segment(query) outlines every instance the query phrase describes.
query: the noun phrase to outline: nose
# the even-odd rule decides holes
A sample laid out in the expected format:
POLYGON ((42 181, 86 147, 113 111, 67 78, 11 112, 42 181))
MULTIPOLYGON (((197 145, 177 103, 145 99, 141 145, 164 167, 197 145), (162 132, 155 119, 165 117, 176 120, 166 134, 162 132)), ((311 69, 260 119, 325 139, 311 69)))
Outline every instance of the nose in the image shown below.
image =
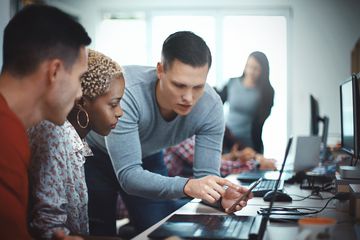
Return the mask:
POLYGON ((182 98, 183 98, 183 100, 187 103, 191 103, 193 98, 192 90, 191 89, 187 91, 186 91, 182 98))
POLYGON ((116 110, 115 114, 116 118, 121 118, 123 115, 123 111, 121 107, 119 105, 116 109, 116 110))

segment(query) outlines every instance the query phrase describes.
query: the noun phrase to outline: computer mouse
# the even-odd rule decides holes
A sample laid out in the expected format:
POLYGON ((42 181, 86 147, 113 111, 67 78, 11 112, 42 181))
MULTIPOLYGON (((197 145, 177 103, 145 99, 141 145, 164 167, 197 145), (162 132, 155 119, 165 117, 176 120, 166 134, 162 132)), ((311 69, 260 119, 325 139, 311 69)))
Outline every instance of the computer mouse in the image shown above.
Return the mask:
MULTIPOLYGON (((276 193, 275 202, 291 202, 292 200, 292 199, 288 194, 278 191, 276 193)), ((275 193, 275 191, 269 191, 263 196, 263 200, 268 202, 272 201, 273 196, 275 193)))

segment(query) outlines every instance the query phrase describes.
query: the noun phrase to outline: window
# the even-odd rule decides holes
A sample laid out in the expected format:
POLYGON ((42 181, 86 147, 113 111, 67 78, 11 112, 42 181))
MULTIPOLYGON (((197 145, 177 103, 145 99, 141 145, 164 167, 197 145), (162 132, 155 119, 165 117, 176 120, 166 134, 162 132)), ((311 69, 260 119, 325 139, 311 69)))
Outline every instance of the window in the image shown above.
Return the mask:
POLYGON ((146 22, 144 18, 145 17, 140 14, 133 16, 117 16, 116 18, 112 17, 107 18, 102 21, 99 26, 96 38, 96 50, 100 51, 116 60, 120 65, 132 65, 130 64, 145 65, 148 63, 147 56, 147 51, 146 22))
POLYGON ((155 66, 160 59, 162 43, 171 33, 184 30, 192 31, 203 38, 207 43, 212 53, 213 59, 213 64, 208 77, 208 83, 212 86, 223 87, 230 77, 241 76, 248 56, 252 51, 262 51, 267 55, 270 65, 270 80, 275 92, 274 106, 271 115, 265 123, 263 131, 263 138, 265 149, 265 156, 282 160, 287 137, 287 27, 286 18, 282 16, 260 16, 228 15, 210 11, 205 13, 191 15, 187 12, 182 13, 145 12, 131 14, 119 13, 105 16, 98 29, 96 40, 96 49, 103 52, 116 60, 122 65, 134 64, 155 66))

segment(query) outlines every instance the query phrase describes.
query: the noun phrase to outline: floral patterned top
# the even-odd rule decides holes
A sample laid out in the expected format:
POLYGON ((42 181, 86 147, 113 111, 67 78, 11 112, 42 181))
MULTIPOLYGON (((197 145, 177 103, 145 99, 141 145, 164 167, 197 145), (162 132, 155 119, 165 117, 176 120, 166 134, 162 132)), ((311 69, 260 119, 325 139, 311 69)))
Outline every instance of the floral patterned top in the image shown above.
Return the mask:
POLYGON ((88 198, 84 172, 85 156, 92 155, 90 148, 85 142, 81 140, 74 127, 67 121, 61 126, 57 126, 47 121, 43 121, 28 131, 32 153, 32 160, 30 168, 30 184, 31 188, 30 209, 30 230, 35 238, 51 239, 54 231, 60 230, 64 230, 66 234, 88 234, 88 213, 87 208, 88 198))

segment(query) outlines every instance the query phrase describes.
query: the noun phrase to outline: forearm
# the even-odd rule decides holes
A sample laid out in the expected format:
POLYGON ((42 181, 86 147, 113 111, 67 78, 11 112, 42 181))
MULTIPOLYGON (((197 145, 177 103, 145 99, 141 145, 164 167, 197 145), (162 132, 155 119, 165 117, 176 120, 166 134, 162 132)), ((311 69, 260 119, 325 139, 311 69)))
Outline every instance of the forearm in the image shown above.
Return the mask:
POLYGON ((62 230, 66 235, 70 234, 70 230, 66 227, 67 215, 66 207, 67 203, 64 192, 64 183, 60 182, 56 183, 57 189, 48 187, 54 183, 54 179, 49 179, 45 177, 41 177, 39 182, 34 185, 33 194, 33 204, 31 213, 30 224, 31 231, 34 233, 36 237, 43 239, 51 239, 55 231, 62 230))
POLYGON ((67 234, 71 233, 66 226, 67 216, 66 205, 68 204, 65 192, 65 182, 63 181, 64 177, 61 173, 67 169, 60 168, 61 165, 65 164, 65 160, 54 157, 50 157, 45 159, 34 159, 31 176, 32 184, 32 202, 30 220, 30 227, 35 236, 42 239, 51 239, 55 231, 62 230, 67 234))
POLYGON ((56 204, 49 202, 37 201, 32 212, 33 213, 31 217, 30 224, 30 228, 36 237, 42 239, 52 239, 54 232, 61 230, 67 235, 70 234, 70 230, 66 226, 66 222, 67 216, 64 208, 56 204))
POLYGON ((188 180, 187 178, 179 177, 166 177, 159 174, 153 173, 143 169, 140 165, 132 168, 125 169, 118 173, 118 178, 121 186, 126 193, 133 195, 147 198, 162 199, 171 199, 180 198, 186 196, 184 192, 184 187, 188 180))

